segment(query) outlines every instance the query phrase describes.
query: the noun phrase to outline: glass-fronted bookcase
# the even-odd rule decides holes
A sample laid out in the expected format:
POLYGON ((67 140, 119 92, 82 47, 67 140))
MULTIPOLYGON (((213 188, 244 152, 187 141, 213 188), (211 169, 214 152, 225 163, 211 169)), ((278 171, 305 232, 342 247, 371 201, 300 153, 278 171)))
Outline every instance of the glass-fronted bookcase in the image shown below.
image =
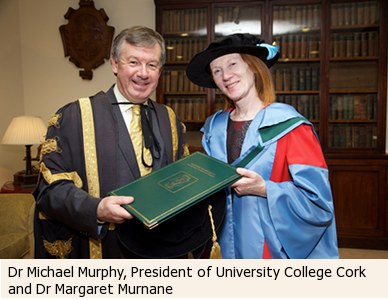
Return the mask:
POLYGON ((264 3, 259 1, 249 1, 238 3, 220 3, 199 1, 194 3, 187 1, 156 1, 156 8, 157 30, 162 33, 166 41, 167 60, 158 89, 157 100, 171 106, 178 114, 187 127, 186 137, 192 149, 199 149, 201 135, 199 131, 207 116, 222 108, 224 102, 217 91, 196 86, 189 81, 185 74, 186 65, 195 54, 206 48, 209 42, 215 38, 238 32, 249 32, 261 37, 263 7, 264 3))
MULTIPOLYGON (((326 152, 368 151, 378 153, 384 151, 385 130, 378 131, 378 127, 384 127, 385 122, 383 114, 378 115, 379 60, 383 59, 379 56, 379 41, 381 33, 379 19, 379 1, 323 2, 319 1, 311 4, 273 4, 272 9, 273 14, 272 31, 273 40, 282 48, 282 58, 275 68, 274 79, 279 101, 291 104, 313 122, 326 152)), ((380 110, 385 110, 382 105, 380 110)))
POLYGON ((302 4, 274 4, 272 6, 272 39, 274 43, 280 46, 281 56, 279 63, 275 66, 273 71, 275 87, 277 94, 277 101, 287 103, 293 106, 314 124, 316 132, 320 135, 320 124, 321 107, 320 86, 321 70, 320 66, 321 60, 321 20, 322 6, 320 3, 302 4))
POLYGON ((379 139, 381 143, 384 138, 378 131, 378 124, 384 122, 378 115, 378 84, 380 51, 379 46, 380 35, 387 34, 380 30, 379 21, 379 12, 381 8, 378 1, 348 2, 331 3, 330 7, 329 62, 329 88, 328 139, 328 147, 336 149, 346 149, 350 148, 367 149, 379 149, 379 139))
POLYGON ((163 20, 161 32, 166 40, 167 61, 162 78, 162 91, 159 90, 160 100, 174 109, 184 123, 190 123, 194 124, 203 122, 206 117, 209 113, 206 89, 195 85, 189 81, 185 74, 185 67, 191 58, 198 52, 205 48, 207 44, 207 26, 208 10, 204 7, 198 8, 186 8, 169 9, 163 10, 162 15, 163 20))
POLYGON ((378 248, 388 248, 388 165, 386 153, 387 67, 387 26, 388 1, 382 0, 264 0, 260 1, 202 0, 154 0, 156 5, 156 29, 166 38, 167 60, 157 91, 157 101, 171 106, 178 114, 187 127, 187 140, 192 150, 199 150, 201 135, 199 131, 207 116, 222 108, 223 101, 218 91, 195 86, 186 77, 185 68, 192 56, 203 49, 216 38, 234 33, 250 33, 262 38, 266 41, 280 46, 281 57, 278 63, 271 69, 278 101, 291 104, 313 123, 328 162, 337 214, 337 224, 341 245, 378 248))
MULTIPOLYGON (((158 100, 171 106, 186 124, 189 131, 197 131, 208 115, 222 108, 222 100, 216 91, 204 89, 191 83, 185 75, 185 67, 192 56, 206 47, 208 43, 216 38, 233 33, 248 32, 280 46, 281 59, 272 69, 277 96, 277 101, 291 104, 313 123, 326 153, 335 153, 358 152, 381 153, 385 151, 385 77, 386 47, 380 41, 384 33, 382 18, 383 2, 379 0, 337 1, 207 1, 199 0, 193 4, 189 1, 155 0, 157 7, 157 28, 166 39, 167 61, 158 91, 158 100)), ((198 141, 192 140, 191 144, 198 144, 198 141)))

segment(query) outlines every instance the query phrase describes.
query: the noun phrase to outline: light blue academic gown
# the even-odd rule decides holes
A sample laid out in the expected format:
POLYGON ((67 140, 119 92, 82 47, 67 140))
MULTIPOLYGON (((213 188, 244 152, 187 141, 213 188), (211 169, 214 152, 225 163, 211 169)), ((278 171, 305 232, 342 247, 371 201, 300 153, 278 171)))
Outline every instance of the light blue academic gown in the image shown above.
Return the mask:
MULTIPOLYGON (((303 117, 291 106, 280 103, 273 103, 260 111, 252 121, 248 129, 243 143, 240 157, 234 164, 243 158, 254 148, 259 145, 265 148, 245 167, 260 174, 266 182, 267 197, 263 197, 251 195, 239 196, 227 187, 227 209, 224 226, 219 236, 220 244, 223 258, 245 258, 249 259, 262 258, 268 255, 272 258, 292 258, 296 259, 313 258, 338 258, 338 250, 333 201, 328 175, 328 171, 319 142, 315 135, 310 122, 304 119, 298 122, 268 140, 264 140, 259 131, 295 117, 303 117), (276 174, 280 170, 274 168, 274 163, 278 155, 285 156, 287 161, 287 174, 276 174), (300 146, 299 141, 313 141, 300 146), (279 143, 282 138, 288 143, 279 143), (312 157, 318 157, 315 161, 312 157)), ((207 154, 223 161, 227 162, 227 150, 226 145, 229 111, 223 112, 219 111, 208 118, 202 130, 203 134, 202 144, 207 154)))

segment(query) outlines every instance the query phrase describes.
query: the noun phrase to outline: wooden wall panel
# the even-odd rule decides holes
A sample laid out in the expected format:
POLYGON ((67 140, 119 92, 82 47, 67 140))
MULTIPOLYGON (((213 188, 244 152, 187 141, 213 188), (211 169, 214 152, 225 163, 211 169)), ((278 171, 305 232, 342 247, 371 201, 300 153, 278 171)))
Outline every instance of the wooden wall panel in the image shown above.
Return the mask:
POLYGON ((371 248, 388 249, 388 218, 387 214, 388 210, 387 201, 387 168, 386 164, 379 161, 367 162, 362 162, 355 160, 344 165, 340 163, 329 163, 330 178, 333 194, 339 242, 339 246, 350 247, 371 248))

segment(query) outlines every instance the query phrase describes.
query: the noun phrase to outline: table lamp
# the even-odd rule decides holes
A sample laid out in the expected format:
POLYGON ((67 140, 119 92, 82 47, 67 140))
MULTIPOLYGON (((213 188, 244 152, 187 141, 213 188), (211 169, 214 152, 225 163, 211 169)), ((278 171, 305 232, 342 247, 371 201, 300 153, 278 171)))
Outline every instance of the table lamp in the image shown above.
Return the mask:
POLYGON ((43 121, 40 117, 28 116, 19 116, 13 118, 6 131, 1 141, 1 144, 10 145, 25 145, 26 149, 26 169, 18 172, 14 174, 14 185, 25 187, 33 186, 37 183, 38 171, 32 169, 31 146, 35 144, 41 144, 44 140, 47 129, 43 121))

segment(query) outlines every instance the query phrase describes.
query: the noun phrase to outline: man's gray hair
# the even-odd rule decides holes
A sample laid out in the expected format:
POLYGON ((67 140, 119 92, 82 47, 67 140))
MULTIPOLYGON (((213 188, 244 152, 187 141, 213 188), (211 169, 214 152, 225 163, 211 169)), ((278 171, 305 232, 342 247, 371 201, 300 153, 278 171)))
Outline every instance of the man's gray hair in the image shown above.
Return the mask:
POLYGON ((116 37, 113 42, 111 53, 111 57, 117 62, 121 54, 122 48, 123 43, 126 42, 132 45, 136 46, 149 48, 154 46, 158 43, 161 49, 160 63, 160 67, 164 66, 166 59, 166 55, 165 42, 163 37, 157 32, 147 27, 141 26, 136 26, 122 30, 116 37))

